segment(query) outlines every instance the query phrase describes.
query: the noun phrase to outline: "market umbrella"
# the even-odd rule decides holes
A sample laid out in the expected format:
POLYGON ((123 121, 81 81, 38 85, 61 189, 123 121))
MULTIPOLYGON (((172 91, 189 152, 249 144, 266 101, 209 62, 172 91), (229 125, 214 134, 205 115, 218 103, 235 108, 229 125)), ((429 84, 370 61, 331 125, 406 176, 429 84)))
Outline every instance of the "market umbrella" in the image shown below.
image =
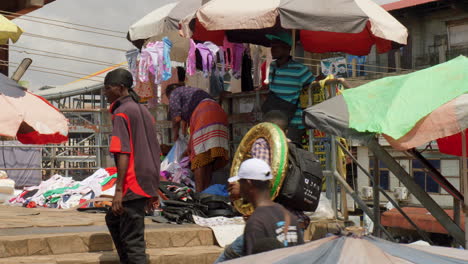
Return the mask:
POLYGON ((8 19, 2 15, 0 15, 0 44, 7 44, 10 39, 11 41, 16 42, 19 38, 23 32, 23 30, 18 26, 8 19))
POLYGON ((194 15, 195 11, 207 0, 184 0, 167 4, 156 9, 145 16, 130 26, 128 33, 128 39, 133 42, 136 42, 148 39, 153 41, 160 40, 166 36, 174 43, 171 51, 171 59, 175 61, 184 62, 186 59, 189 48, 189 41, 179 35, 179 21, 190 14, 194 15))
POLYGON ((0 74, 0 103, 1 107, 0 116, 0 135, 8 137, 17 137, 19 141, 25 144, 43 144, 54 143, 56 144, 64 142, 68 139, 68 121, 60 111, 43 98, 27 91, 12 80, 4 75, 0 74))
POLYGON ((229 0, 212 0, 200 8, 196 13, 195 23, 190 16, 185 18, 181 21, 183 32, 186 37, 192 36, 193 29, 193 38, 199 40, 208 40, 214 32, 225 31, 229 40, 235 42, 248 42, 256 44, 262 44, 269 43, 264 34, 287 29, 300 30, 300 38, 305 50, 316 53, 331 52, 344 52, 356 55, 367 55, 375 43, 378 52, 383 53, 388 51, 397 45, 406 45, 408 33, 406 28, 372 0, 258 0, 254 1, 248 0, 233 1, 229 0), (198 34, 196 28, 197 23, 201 24, 207 31, 198 34))
POLYGON ((458 249, 433 246, 424 246, 401 244, 391 242, 370 236, 357 237, 353 236, 332 236, 298 246, 279 249, 259 254, 252 255, 226 262, 226 264, 256 263, 281 264, 292 263, 299 264, 304 263, 339 264, 369 264, 373 263, 386 264, 394 263, 402 264, 417 263, 424 264, 428 263, 447 264, 458 264, 467 263, 468 257, 468 251, 458 249))
POLYGON ((376 134, 382 134, 393 147, 398 150, 404 150, 413 148, 434 140, 452 135, 460 132, 468 127, 468 84, 468 57, 460 56, 451 61, 409 74, 379 79, 356 88, 345 90, 342 94, 311 107, 305 110, 305 123, 326 133, 358 140, 365 142, 370 139, 376 134))
MULTIPOLYGON (((438 148, 441 153, 458 156, 463 156, 462 151, 462 133, 458 133, 456 134, 448 137, 442 138, 437 139, 438 148)), ((465 134, 466 142, 468 142, 468 130, 465 130, 465 134)), ((468 143, 466 143, 467 145, 467 150, 468 148, 468 143)))

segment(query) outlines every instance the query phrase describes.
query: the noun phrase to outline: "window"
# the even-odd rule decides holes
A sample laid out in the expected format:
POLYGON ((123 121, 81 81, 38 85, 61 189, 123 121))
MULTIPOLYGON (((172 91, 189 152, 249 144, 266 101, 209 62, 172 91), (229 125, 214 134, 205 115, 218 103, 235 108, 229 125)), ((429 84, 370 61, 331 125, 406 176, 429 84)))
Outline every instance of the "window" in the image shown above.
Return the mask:
MULTIPOLYGON (((388 169, 384 163, 380 161, 379 162, 380 182, 380 187, 384 189, 385 190, 390 190, 390 173, 388 169)), ((372 157, 369 161, 369 171, 372 176, 374 176, 374 160, 372 157)), ((371 181, 370 184, 371 185, 372 185, 371 181)))
POLYGON ((450 25, 449 25, 448 29, 449 35, 449 41, 450 47, 454 48, 459 47, 463 47, 468 45, 468 25, 465 21, 465 23, 454 23, 450 25))
MULTIPOLYGON (((422 163, 418 160, 413 160, 412 163, 412 168, 413 176, 417 184, 423 188, 426 192, 436 193, 440 193, 440 187, 438 183, 434 181, 430 175, 424 170, 424 167, 422 163)), ((432 165, 435 168, 440 171, 441 165, 440 166, 441 162, 440 160, 428 160, 432 165)))

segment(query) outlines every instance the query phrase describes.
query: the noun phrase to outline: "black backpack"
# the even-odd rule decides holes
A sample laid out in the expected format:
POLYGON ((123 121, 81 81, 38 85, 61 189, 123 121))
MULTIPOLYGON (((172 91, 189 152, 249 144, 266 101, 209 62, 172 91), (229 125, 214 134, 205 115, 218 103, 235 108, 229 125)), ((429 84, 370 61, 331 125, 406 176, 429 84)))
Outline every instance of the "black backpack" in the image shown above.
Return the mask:
POLYGON ((323 175, 321 165, 313 153, 296 147, 293 143, 289 143, 288 171, 276 201, 277 202, 289 208, 301 211, 315 211, 319 202, 322 184, 323 175))

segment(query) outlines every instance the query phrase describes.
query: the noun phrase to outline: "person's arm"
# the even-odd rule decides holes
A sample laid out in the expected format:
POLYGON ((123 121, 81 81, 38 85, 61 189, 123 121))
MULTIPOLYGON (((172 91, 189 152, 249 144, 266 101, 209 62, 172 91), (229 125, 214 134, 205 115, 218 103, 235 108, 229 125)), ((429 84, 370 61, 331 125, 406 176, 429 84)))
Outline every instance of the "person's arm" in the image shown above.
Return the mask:
POLYGON ((178 140, 179 136, 180 126, 181 128, 181 123, 182 119, 181 116, 174 116, 176 117, 172 118, 172 126, 173 138, 174 142, 178 140))
POLYGON ((123 199, 123 186, 129 163, 129 154, 123 153, 115 153, 114 157, 117 169, 117 176, 116 187, 114 197, 112 203, 112 212, 116 215, 120 215, 124 212, 122 203, 123 199))
POLYGON ((308 68, 306 66, 302 73, 300 78, 301 78, 303 88, 305 88, 309 86, 315 79, 315 78, 308 68))

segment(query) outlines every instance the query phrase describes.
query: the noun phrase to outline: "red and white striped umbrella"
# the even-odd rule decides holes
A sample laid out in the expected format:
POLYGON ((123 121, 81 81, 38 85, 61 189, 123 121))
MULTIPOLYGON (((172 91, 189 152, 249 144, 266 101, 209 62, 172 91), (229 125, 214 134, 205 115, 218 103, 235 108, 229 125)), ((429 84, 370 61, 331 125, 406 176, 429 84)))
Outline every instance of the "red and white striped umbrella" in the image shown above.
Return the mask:
POLYGON ((389 51, 395 44, 406 45, 408 33, 405 27, 381 7, 371 0, 254 0, 211 0, 200 8, 196 13, 195 27, 193 24, 193 16, 187 17, 181 21, 183 32, 186 37, 190 37, 194 29, 193 38, 197 40, 212 40, 225 32, 229 40, 235 42, 244 42, 258 44, 270 43, 265 37, 265 33, 273 33, 278 30, 292 29, 300 31, 300 38, 305 50, 316 53, 327 52, 344 52, 356 55, 367 55, 375 44, 378 51, 382 53, 389 51))

